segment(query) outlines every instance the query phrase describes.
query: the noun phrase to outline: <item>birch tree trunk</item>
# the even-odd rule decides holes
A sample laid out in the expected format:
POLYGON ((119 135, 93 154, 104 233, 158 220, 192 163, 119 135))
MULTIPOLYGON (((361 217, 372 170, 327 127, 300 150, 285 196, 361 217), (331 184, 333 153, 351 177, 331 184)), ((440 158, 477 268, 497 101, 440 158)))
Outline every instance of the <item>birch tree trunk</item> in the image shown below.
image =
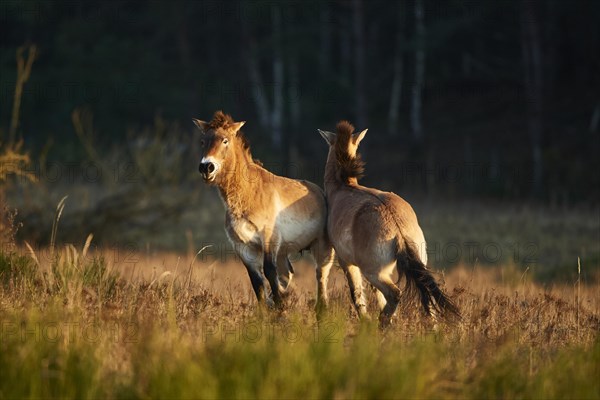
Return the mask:
POLYGON ((283 102, 284 80, 284 66, 282 44, 282 37, 281 10, 279 4, 273 3, 271 7, 274 44, 273 69, 273 107, 271 113, 271 135, 273 147, 278 150, 282 150, 282 144, 283 102))
POLYGON ((397 135, 399 119, 399 114, 401 102, 404 64, 402 47, 403 37, 402 31, 404 26, 402 3, 398 3, 397 27, 395 47, 394 51, 393 74, 388 115, 388 131, 389 135, 397 135))
POLYGON ((414 7, 415 29, 415 40, 416 44, 415 57, 415 75, 412 87, 412 93, 411 116, 410 115, 412 137, 418 143, 422 143, 423 139, 422 114, 422 96, 425 72, 425 36, 426 34, 424 22, 424 4, 423 0, 416 0, 414 7))
MULTIPOLYGON (((177 45, 179 56, 185 82, 189 83, 191 87, 196 88, 197 86, 197 80, 193 72, 192 57, 192 52, 189 37, 189 30, 187 20, 187 12, 185 3, 176 2, 174 5, 175 19, 175 41, 177 45)), ((191 90, 187 92, 188 102, 187 100, 187 106, 188 114, 192 115, 198 112, 198 94, 197 90, 191 90)), ((207 57, 212 60, 217 57, 207 57)), ((212 46, 216 47, 218 44, 212 46)))
POLYGON ((365 45, 364 22, 364 12, 362 0, 353 0, 353 31, 355 51, 355 101, 356 125, 362 129, 367 126, 367 119, 365 93, 365 45))
POLYGON ((331 12, 329 2, 322 2, 320 9, 320 18, 319 35, 320 39, 319 62, 319 66, 321 75, 325 75, 329 72, 331 63, 332 40, 331 39, 331 12))
MULTIPOLYGON (((283 161, 287 168, 286 176, 291 176, 298 173, 294 168, 293 163, 298 161, 297 157, 292 158, 296 154, 296 139, 298 131, 300 127, 301 109, 300 76, 298 65, 298 59, 297 55, 293 49, 288 49, 286 61, 288 80, 287 78, 286 97, 289 108, 285 111, 289 112, 289 119, 290 123, 283 137, 283 161)), ((293 31, 294 26, 290 26, 293 21, 293 16, 292 12, 288 10, 286 20, 290 22, 284 26, 286 35, 293 31)))
POLYGON ((299 71, 298 67, 297 58, 295 55, 290 56, 288 61, 289 69, 289 79, 288 98, 290 106, 290 117, 291 121, 294 126, 298 126, 300 122, 301 112, 300 94, 299 75, 299 71))
POLYGON ((270 108, 262 78, 260 71, 260 66, 257 49, 256 48, 256 41, 250 28, 247 24, 243 22, 244 33, 243 34, 246 43, 247 53, 245 59, 247 60, 246 65, 250 79, 251 93, 257 108, 259 122, 263 127, 268 129, 270 125, 269 110, 270 108))
POLYGON ((543 178, 542 138, 543 134, 543 68, 541 34, 538 10, 539 4, 533 0, 522 0, 521 7, 521 44, 524 69, 524 80, 527 102, 528 128, 533 166, 532 179, 532 194, 537 195, 541 194, 543 178))
POLYGON ((300 118, 301 108, 299 90, 299 74, 296 57, 292 54, 288 56, 286 64, 288 70, 287 75, 288 76, 286 89, 285 93, 286 97, 286 102, 289 107, 285 110, 289 113, 289 122, 285 128, 285 132, 282 136, 281 154, 281 158, 284 167, 283 172, 286 176, 295 173, 292 163, 292 158, 296 145, 295 137, 300 126, 300 118))
POLYGON ((281 10, 279 4, 273 3, 270 10, 271 14, 271 24, 273 39, 272 83, 266 86, 262 78, 258 51, 255 38, 251 28, 247 22, 243 21, 243 33, 247 48, 246 63, 252 89, 252 96, 257 108, 261 126, 269 130, 269 135, 271 139, 273 148, 277 151, 282 151, 283 141, 284 86, 284 61, 282 45, 282 24, 281 10), (272 103, 268 97, 272 92, 272 103))
POLYGON ((353 35, 352 22, 351 18, 343 14, 340 17, 340 21, 341 27, 338 33, 340 42, 340 56, 339 69, 338 71, 340 82, 347 86, 351 86, 352 48, 352 37, 353 35))

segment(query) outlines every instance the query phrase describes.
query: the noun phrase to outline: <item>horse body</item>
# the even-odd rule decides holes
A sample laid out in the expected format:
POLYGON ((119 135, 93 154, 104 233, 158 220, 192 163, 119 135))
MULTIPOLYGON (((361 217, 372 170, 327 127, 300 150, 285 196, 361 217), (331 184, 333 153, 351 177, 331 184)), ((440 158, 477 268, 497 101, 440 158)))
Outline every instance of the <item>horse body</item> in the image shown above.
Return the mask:
POLYGON ((368 265, 368 259, 372 253, 378 254, 382 257, 388 257, 386 261, 393 262, 396 258, 389 258, 391 254, 395 254, 394 250, 403 251, 409 242, 414 248, 420 261, 426 265, 427 261, 426 244, 423 232, 419 226, 416 215, 410 205, 400 197, 393 193, 381 191, 359 185, 348 185, 338 189, 330 190, 327 194, 330 205, 330 213, 328 223, 328 232, 339 239, 335 241, 340 245, 336 250, 339 256, 350 263, 358 265, 368 265))
POLYGON ((336 133, 319 131, 330 146, 325 173, 325 187, 328 203, 328 234, 348 279, 352 298, 359 314, 366 314, 361 273, 378 291, 378 298, 381 310, 380 319, 382 325, 388 324, 401 298, 401 291, 391 277, 395 269, 407 279, 407 293, 418 293, 425 312, 436 311, 458 315, 458 310, 450 300, 439 288, 433 277, 426 268, 427 259, 425 239, 413 209, 405 200, 393 193, 384 192, 359 185, 358 181, 363 169, 363 164, 356 152, 360 141, 364 138, 366 131, 354 134, 354 127, 346 122, 340 122, 336 133))
POLYGON ((318 294, 317 307, 327 304, 327 277, 333 261, 333 250, 328 241, 325 228, 327 209, 324 195, 319 187, 309 182, 290 179, 273 174, 252 159, 246 140, 239 130, 244 123, 233 121, 230 116, 217 112, 210 123, 194 120, 203 133, 204 153, 199 169, 206 182, 217 186, 226 208, 225 230, 237 253, 246 267, 254 290, 259 302, 270 302, 264 280, 265 275, 269 284, 274 302, 279 303, 293 276, 293 269, 287 256, 305 249, 311 249, 317 265, 318 294), (280 281, 280 272, 284 278, 283 286, 280 281))
POLYGON ((225 229, 229 238, 239 253, 251 251, 253 257, 259 261, 253 260, 246 256, 241 258, 255 268, 261 269, 259 265, 266 254, 275 265, 289 286, 293 272, 285 257, 290 254, 299 252, 316 244, 315 240, 324 240, 326 208, 324 197, 319 188, 312 184, 276 176, 264 170, 260 172, 262 178, 252 182, 256 195, 247 205, 242 213, 234 213, 228 203, 232 196, 222 197, 227 207, 225 229))

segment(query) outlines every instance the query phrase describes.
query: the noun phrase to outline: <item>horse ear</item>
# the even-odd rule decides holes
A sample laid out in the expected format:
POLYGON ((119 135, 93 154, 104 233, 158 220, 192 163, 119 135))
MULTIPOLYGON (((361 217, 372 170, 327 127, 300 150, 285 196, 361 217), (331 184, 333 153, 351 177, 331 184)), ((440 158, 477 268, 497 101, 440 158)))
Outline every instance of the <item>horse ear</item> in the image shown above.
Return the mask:
POLYGON ((204 133, 208 130, 208 123, 204 121, 196 119, 192 119, 195 124, 200 130, 203 134, 204 133))
POLYGON ((318 131, 320 134, 330 146, 333 145, 334 141, 335 141, 336 135, 335 133, 318 129, 318 131))
POLYGON ((232 124, 229 125, 229 129, 234 133, 238 132, 246 122, 247 121, 242 121, 240 122, 236 122, 232 124))
POLYGON ((362 131, 363 132, 353 134, 352 137, 354 144, 358 146, 359 144, 364 138, 368 130, 369 129, 366 129, 362 131))

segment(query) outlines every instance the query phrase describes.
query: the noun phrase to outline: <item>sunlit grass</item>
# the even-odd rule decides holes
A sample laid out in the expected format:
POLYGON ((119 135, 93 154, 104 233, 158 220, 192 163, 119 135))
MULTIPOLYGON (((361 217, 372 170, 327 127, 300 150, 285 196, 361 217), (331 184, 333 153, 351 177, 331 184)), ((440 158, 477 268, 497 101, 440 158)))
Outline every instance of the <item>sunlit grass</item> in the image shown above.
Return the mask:
MULTIPOLYGON (((223 281, 214 284, 187 273, 186 261, 167 261, 169 274, 155 272, 151 277, 127 276, 103 258, 67 246, 39 265, 22 256, 2 254, 3 282, 0 294, 0 398, 47 397, 76 398, 250 398, 598 398, 600 388, 597 376, 600 359, 598 286, 582 286, 579 310, 568 290, 541 288, 528 281, 508 287, 482 272, 460 272, 474 275, 469 283, 456 274, 447 276, 447 285, 463 312, 463 321, 455 325, 436 327, 409 304, 399 311, 394 326, 381 333, 375 321, 359 321, 354 314, 344 287, 333 287, 330 313, 318 323, 310 301, 298 287, 281 313, 256 307, 249 288, 239 283, 223 281)), ((166 261, 141 261, 140 270, 166 261)))

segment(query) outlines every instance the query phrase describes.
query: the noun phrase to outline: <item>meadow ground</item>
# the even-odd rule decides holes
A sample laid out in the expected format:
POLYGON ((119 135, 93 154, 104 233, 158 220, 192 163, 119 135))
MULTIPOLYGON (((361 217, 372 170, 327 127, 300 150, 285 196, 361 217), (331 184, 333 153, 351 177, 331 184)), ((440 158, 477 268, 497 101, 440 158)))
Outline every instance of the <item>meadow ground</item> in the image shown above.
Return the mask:
POLYGON ((257 307, 244 267, 234 259, 215 259, 207 250, 196 257, 165 253, 136 253, 116 250, 82 249, 69 245, 56 250, 19 248, 3 252, 0 264, 0 398, 47 397, 76 398, 439 398, 600 398, 600 286, 598 279, 540 284, 533 280, 531 271, 511 265, 494 269, 473 265, 456 267, 438 277, 462 310, 463 320, 453 325, 435 325, 421 315, 415 304, 407 304, 397 313, 394 324, 383 333, 378 329, 372 292, 371 301, 373 321, 359 321, 353 311, 341 271, 333 270, 330 283, 331 302, 328 314, 318 323, 314 314, 315 281, 313 268, 304 260, 296 261, 296 277, 283 311, 271 311, 257 307))
POLYGON ((406 196, 414 206, 428 241, 429 265, 462 312, 463 320, 453 325, 438 325, 422 316, 415 304, 407 303, 397 312, 394 324, 384 332, 378 329, 373 292, 369 292, 372 321, 360 321, 352 308, 343 273, 334 268, 330 277, 330 311, 317 323, 314 307, 316 281, 313 267, 303 259, 296 260, 294 284, 281 312, 258 308, 245 268, 233 255, 223 232, 223 208, 216 194, 193 181, 188 185, 159 185, 151 190, 144 186, 22 185, 6 194, 23 218, 17 248, 11 242, 0 251, 0 398, 432 398, 565 398, 600 399, 600 212, 598 208, 566 208, 439 199, 435 202, 406 196), (66 205, 56 230, 56 203, 67 193, 66 205), (90 245, 85 245, 88 232, 95 233, 90 245))
MULTIPOLYGON (((127 142, 101 154, 91 114, 80 108, 72 113, 74 128, 88 156, 84 162, 47 162, 49 143, 33 166, 19 143, 0 148, 0 296, 0 399, 27 398, 473 398, 600 399, 600 211, 599 207, 490 203, 440 196, 422 198, 398 191, 414 206, 428 241, 430 265, 464 315, 460 322, 436 326, 411 303, 403 304, 390 328, 378 330, 373 295, 369 292, 372 321, 360 321, 353 310, 342 274, 335 269, 330 280, 330 310, 317 322, 314 311, 315 285, 314 269, 299 259, 293 287, 281 311, 258 307, 243 266, 233 258, 223 233, 223 210, 215 191, 200 184, 197 172, 196 137, 157 117, 153 128, 128 132, 127 142), (5 203, 19 210, 18 248, 14 246, 13 224, 3 211, 5 203), (68 193, 69 197, 57 236, 55 205, 68 193), (91 247, 85 239, 90 231, 96 235, 91 247), (210 245, 196 257, 197 249, 210 245)), ((60 154, 79 157, 76 143, 60 143, 60 154)), ((310 180, 321 182, 322 172, 307 164, 310 180)))

